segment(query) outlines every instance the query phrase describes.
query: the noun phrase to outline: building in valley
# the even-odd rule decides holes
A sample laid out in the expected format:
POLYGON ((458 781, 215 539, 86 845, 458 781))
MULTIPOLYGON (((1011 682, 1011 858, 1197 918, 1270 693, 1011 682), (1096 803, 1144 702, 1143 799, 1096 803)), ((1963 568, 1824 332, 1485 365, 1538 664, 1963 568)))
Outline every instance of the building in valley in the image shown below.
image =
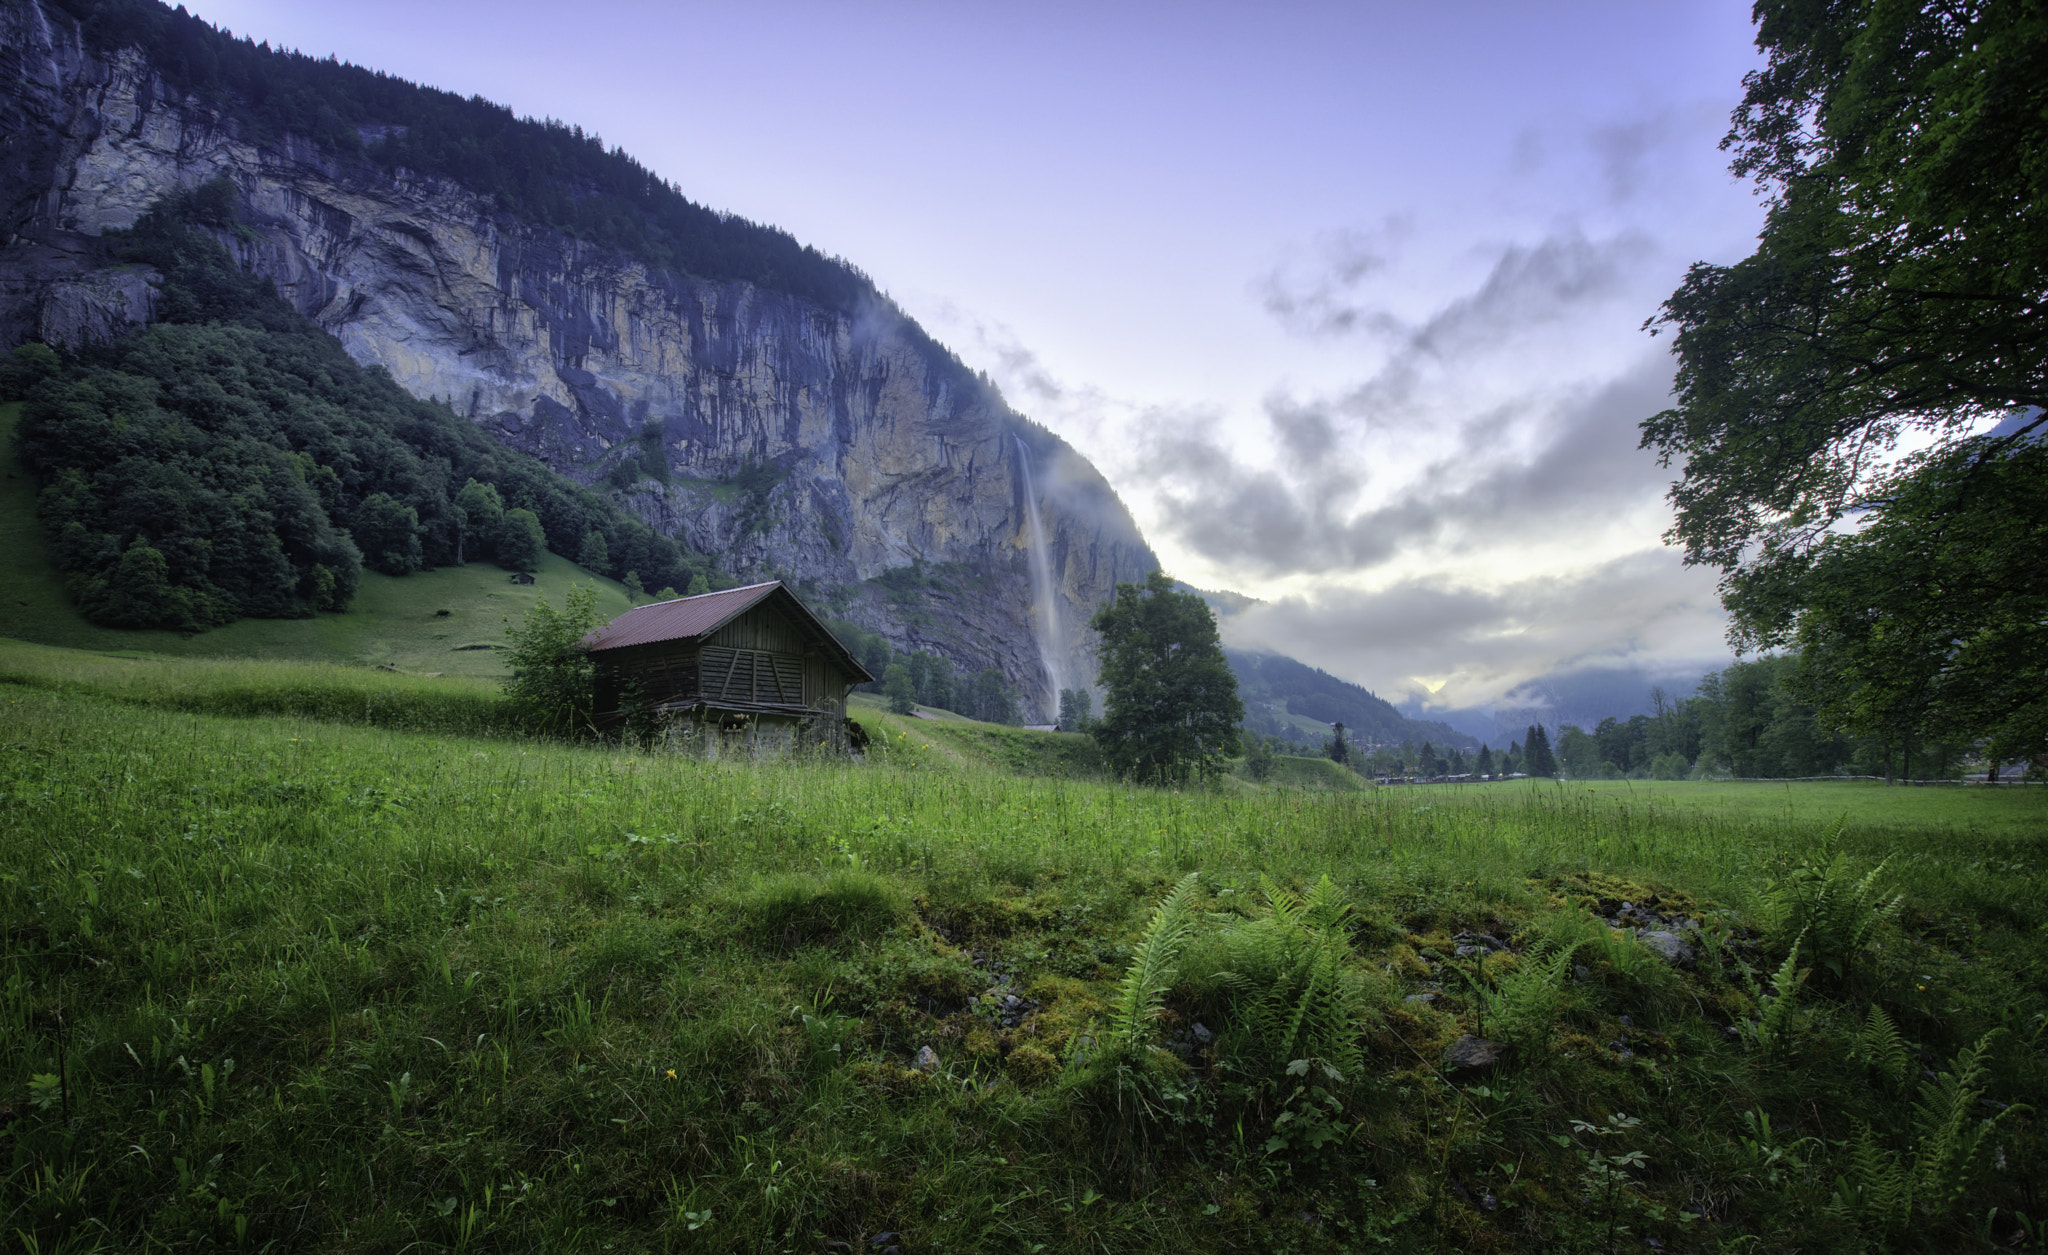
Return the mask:
POLYGON ((714 755, 736 752, 777 753, 804 746, 860 748, 866 736, 846 718, 847 697, 857 685, 874 679, 822 623, 780 580, 635 607, 584 639, 596 673, 595 711, 600 726, 616 726, 638 720, 664 732, 671 745, 714 755))

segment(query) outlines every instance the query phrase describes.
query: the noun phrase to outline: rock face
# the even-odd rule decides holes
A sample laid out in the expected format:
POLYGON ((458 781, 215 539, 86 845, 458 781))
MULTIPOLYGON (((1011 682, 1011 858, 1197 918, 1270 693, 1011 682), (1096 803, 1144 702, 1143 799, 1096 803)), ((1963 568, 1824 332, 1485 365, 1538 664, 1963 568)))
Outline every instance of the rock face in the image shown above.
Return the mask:
POLYGON ((998 666, 1032 709, 1055 706, 1035 636, 1023 458, 1030 457, 1064 639, 1048 643, 1070 676, 1093 676, 1084 624, 1117 581, 1138 579, 1158 564, 1107 482, 1063 441, 1027 421, 882 298, 850 315, 748 283, 712 282, 658 269, 507 215, 458 183, 325 159, 307 142, 247 143, 231 111, 176 97, 135 51, 102 58, 85 50, 69 17, 34 0, 0 0, 0 348, 33 338, 65 344, 112 335, 150 315, 147 274, 94 268, 93 236, 129 225, 162 193, 226 175, 239 190, 244 230, 222 240, 362 362, 381 366, 416 395, 441 399, 506 442, 589 484, 607 483, 641 516, 743 578, 788 578, 822 610, 879 628, 899 647, 936 649, 968 672, 998 666))

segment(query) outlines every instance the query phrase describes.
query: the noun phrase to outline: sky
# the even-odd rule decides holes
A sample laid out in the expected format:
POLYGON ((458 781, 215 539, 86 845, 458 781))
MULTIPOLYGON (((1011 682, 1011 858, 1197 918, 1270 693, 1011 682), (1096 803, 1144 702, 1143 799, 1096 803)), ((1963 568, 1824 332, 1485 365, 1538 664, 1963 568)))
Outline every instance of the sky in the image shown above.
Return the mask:
POLYGON ((1726 663, 1715 578, 1662 545, 1670 471, 1637 447, 1639 422, 1669 404, 1668 344, 1642 329, 1694 261, 1732 262, 1752 249, 1762 207, 1717 146, 1757 56, 1746 4, 1719 2, 1172 3, 587 3, 197 0, 187 7, 236 33, 354 62, 592 130, 705 204, 777 226, 855 264, 970 365, 987 371, 1016 409, 1066 438, 1108 476, 1170 572, 1196 586, 1247 593, 1265 604, 1224 620, 1231 644, 1275 648, 1390 696, 1442 707, 1486 707, 1535 677, 1600 667, 1676 675, 1726 663))

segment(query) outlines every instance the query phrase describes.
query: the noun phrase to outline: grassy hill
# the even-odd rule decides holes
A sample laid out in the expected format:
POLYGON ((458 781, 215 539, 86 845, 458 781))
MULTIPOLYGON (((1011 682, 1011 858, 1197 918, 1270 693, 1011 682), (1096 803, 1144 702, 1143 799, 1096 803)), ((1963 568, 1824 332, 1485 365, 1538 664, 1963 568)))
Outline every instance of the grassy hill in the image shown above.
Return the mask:
POLYGON ((485 562, 396 577, 365 571, 357 598, 347 612, 297 620, 246 619, 202 634, 109 629, 85 621, 66 597, 35 515, 35 487, 29 475, 15 464, 12 436, 20 404, 0 405, 0 636, 75 648, 194 657, 321 661, 455 675, 502 676, 500 649, 507 620, 517 623, 538 597, 559 601, 572 582, 592 581, 599 587, 599 610, 609 617, 628 609, 628 594, 619 582, 594 576, 555 554, 544 554, 532 586, 513 585, 507 571, 485 562))
POLYGON ((1067 738, 861 709, 877 738, 867 762, 715 762, 461 730, 488 682, 296 663, 129 657, 0 643, 0 1149, 0 1223, 22 1249, 952 1251, 1944 1251, 2037 1246, 2048 1064, 2048 791, 1721 784, 1151 790, 1059 774, 1067 738))

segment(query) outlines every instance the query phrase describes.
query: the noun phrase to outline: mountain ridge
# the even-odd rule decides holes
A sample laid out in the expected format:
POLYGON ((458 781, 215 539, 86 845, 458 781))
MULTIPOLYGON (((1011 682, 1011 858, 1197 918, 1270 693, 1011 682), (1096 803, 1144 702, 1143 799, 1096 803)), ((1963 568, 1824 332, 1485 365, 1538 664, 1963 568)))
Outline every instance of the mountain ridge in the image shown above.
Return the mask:
MULTIPOLYGON (((0 155, 15 193, 0 210, 0 336, 61 341, 112 335, 149 318, 147 285, 95 255, 100 235, 132 224, 160 193, 227 177, 242 225, 219 238, 360 362, 383 368, 415 397, 439 398, 502 441, 613 497, 655 528, 744 578, 784 577, 835 615, 881 630, 895 647, 945 653, 970 674, 992 666, 1037 710, 1057 705, 1035 633, 1026 482, 1035 486, 1061 639, 1049 644, 1069 674, 1091 675, 1085 621, 1119 580, 1139 579, 1158 563, 1107 481, 1061 439, 1019 414, 852 270, 761 228, 850 285, 831 305, 763 285, 774 273, 712 279, 669 270, 513 212, 503 199, 441 174, 380 162, 332 126, 327 142, 301 136, 235 94, 268 66, 272 96, 300 89, 285 71, 304 66, 397 91, 383 75, 268 51, 138 0, 4 0, 0 117, 21 140, 0 155), (154 13, 159 47, 138 51, 106 14, 154 13), (207 52, 235 71, 207 96, 178 88, 207 52), (906 568, 952 574, 912 590, 883 578, 906 568)), ((594 160, 619 162, 578 132, 531 123, 528 130, 594 160)), ((390 148, 391 127, 428 123, 386 116, 374 146, 390 148)), ((401 84, 419 99, 456 99, 401 84)), ((743 236, 754 227, 710 215, 743 236)))

